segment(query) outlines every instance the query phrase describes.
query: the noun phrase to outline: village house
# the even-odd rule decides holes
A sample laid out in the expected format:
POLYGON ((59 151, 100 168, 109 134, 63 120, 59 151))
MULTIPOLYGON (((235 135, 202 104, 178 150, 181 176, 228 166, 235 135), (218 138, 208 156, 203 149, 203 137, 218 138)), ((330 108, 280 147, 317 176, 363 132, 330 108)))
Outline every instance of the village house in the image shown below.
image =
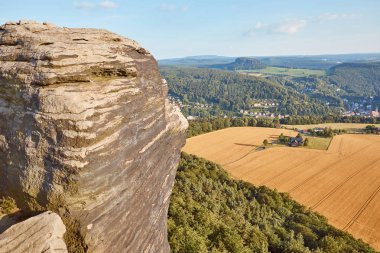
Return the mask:
POLYGON ((290 137, 289 145, 290 147, 294 147, 303 146, 304 142, 303 138, 301 137, 292 137, 291 139, 290 137))

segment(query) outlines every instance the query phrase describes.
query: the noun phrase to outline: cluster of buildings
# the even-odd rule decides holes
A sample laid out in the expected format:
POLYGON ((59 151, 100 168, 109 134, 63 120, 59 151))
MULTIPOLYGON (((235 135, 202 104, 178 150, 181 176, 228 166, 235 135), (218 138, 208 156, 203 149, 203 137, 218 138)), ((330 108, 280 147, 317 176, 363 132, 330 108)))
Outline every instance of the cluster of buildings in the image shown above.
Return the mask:
POLYGON ((359 101, 350 102, 346 99, 344 99, 344 101, 348 108, 348 110, 342 113, 344 117, 345 116, 355 116, 376 117, 380 117, 380 115, 378 107, 377 106, 375 110, 372 105, 373 103, 373 97, 370 97, 370 98, 358 100, 359 101))
POLYGON ((282 114, 277 115, 273 113, 269 112, 256 112, 245 110, 240 110, 239 112, 245 116, 250 116, 256 118, 278 118, 280 119, 289 117, 291 115, 280 115, 282 114))
POLYGON ((184 106, 184 105, 180 98, 179 97, 169 96, 168 95, 169 100, 171 103, 176 105, 181 108, 185 107, 184 106))
POLYGON ((174 104, 181 108, 188 106, 190 106, 194 108, 203 108, 205 109, 213 107, 211 106, 213 105, 198 103, 199 102, 194 103, 190 102, 189 103, 185 105, 181 100, 179 97, 169 96, 169 101, 174 104))
POLYGON ((363 109, 349 110, 342 113, 343 116, 357 116, 374 117, 380 117, 379 109, 377 108, 374 110, 372 110, 372 107, 368 107, 365 109, 363 109))
POLYGON ((271 108, 279 106, 279 103, 272 102, 268 102, 264 101, 265 102, 257 102, 253 104, 253 107, 256 108, 271 108))

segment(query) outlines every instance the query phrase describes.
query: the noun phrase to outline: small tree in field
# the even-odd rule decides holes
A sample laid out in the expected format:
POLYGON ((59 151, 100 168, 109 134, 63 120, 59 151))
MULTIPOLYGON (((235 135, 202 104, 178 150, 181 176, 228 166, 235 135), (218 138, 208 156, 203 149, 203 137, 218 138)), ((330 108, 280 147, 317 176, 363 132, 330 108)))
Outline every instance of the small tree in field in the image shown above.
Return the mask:
POLYGON ((278 138, 280 143, 283 143, 284 141, 284 136, 282 132, 278 138))
POLYGON ((266 146, 268 145, 268 140, 266 138, 263 142, 263 145, 266 146))

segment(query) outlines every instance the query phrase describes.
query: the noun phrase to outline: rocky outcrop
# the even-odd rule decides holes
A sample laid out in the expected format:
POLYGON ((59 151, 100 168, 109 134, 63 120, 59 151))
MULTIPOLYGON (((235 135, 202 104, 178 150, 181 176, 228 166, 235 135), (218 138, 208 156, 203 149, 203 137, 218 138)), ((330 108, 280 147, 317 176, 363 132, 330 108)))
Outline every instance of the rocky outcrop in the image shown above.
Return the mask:
POLYGON ((23 253, 27 252, 48 253, 63 253, 67 252, 67 248, 64 242, 63 237, 66 230, 61 218, 57 214, 50 212, 46 212, 14 225, 0 235, 0 253, 23 253))
POLYGON ((167 83, 161 78, 156 61, 148 51, 140 47, 136 42, 105 30, 60 28, 46 23, 42 24, 31 21, 21 21, 17 23, 10 22, 0 27, 0 195, 13 197, 21 209, 34 211, 53 210, 60 214, 66 225, 69 234, 83 236, 87 246, 77 250, 71 236, 66 236, 69 251, 80 251, 88 247, 89 252, 169 252, 166 231, 166 219, 171 191, 181 148, 184 144, 187 123, 177 108, 167 103, 167 83))

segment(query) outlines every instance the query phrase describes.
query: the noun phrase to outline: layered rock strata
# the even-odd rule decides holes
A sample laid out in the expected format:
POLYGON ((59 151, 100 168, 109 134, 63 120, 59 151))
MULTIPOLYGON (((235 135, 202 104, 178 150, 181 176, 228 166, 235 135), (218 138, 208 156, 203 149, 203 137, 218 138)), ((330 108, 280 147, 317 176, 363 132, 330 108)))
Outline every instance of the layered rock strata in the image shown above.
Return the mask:
POLYGON ((170 196, 181 148, 184 144, 187 123, 177 108, 169 104, 167 98, 167 84, 160 76, 157 64, 152 55, 134 41, 105 30, 60 28, 51 24, 28 21, 21 21, 16 23, 9 22, 0 27, 0 195, 13 197, 21 209, 33 211, 54 210, 60 214, 67 225, 77 224, 90 252, 169 252, 166 231, 166 219, 170 196))

